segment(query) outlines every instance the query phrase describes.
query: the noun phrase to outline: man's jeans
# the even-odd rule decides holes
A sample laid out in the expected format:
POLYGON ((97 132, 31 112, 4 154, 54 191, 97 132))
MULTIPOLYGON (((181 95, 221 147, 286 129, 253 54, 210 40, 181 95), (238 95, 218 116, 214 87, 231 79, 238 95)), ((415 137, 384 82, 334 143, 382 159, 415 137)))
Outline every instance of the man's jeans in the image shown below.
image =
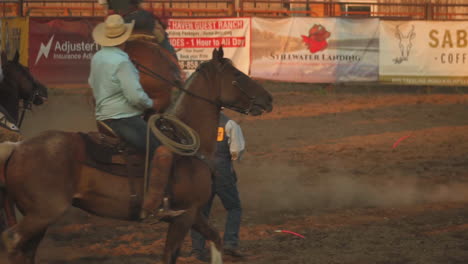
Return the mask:
MULTIPOLYGON (((230 161, 229 162, 229 166, 226 162, 222 165, 223 169, 220 169, 220 165, 217 161, 217 171, 212 188, 213 188, 213 192, 208 202, 203 208, 202 213, 208 218, 214 198, 217 195, 220 199, 224 207, 227 211, 227 218, 225 224, 225 229, 223 241, 224 241, 224 248, 236 249, 239 244, 239 232, 242 212, 238 189, 237 188, 237 177, 230 161), (228 171, 226 166, 231 167, 228 171)), ((205 239, 197 232, 192 229, 191 231, 192 243, 192 250, 202 252, 205 245, 205 239)))
MULTIPOLYGON (((134 117, 125 118, 117 119, 109 119, 104 121, 107 125, 113 129, 116 134, 124 140, 130 145, 136 148, 139 153, 146 154, 147 128, 147 123, 139 116, 134 117)), ((155 149, 161 145, 160 141, 151 133, 150 138, 150 148, 149 152, 150 158, 153 156, 155 149)))

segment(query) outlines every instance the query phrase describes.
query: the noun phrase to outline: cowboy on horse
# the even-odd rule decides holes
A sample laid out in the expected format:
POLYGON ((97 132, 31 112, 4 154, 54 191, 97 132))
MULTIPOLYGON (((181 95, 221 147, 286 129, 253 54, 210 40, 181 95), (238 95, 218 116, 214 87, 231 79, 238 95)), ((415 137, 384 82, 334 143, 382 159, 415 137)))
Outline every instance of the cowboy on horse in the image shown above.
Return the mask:
POLYGON ((103 48, 93 56, 91 63, 91 70, 89 78, 89 83, 93 90, 96 104, 96 118, 101 124, 109 127, 121 138, 143 155, 149 146, 152 166, 149 182, 148 191, 144 198, 140 217, 145 218, 154 214, 160 217, 171 217, 179 215, 184 211, 159 210, 171 171, 173 155, 171 151, 165 146, 153 134, 148 135, 147 122, 141 117, 145 110, 151 109, 158 113, 164 112, 169 103, 163 102, 157 98, 150 98, 140 83, 138 71, 125 51, 126 42, 130 38, 135 23, 125 23, 122 17, 116 13, 107 17, 104 23, 97 25, 93 31, 93 38, 103 48))

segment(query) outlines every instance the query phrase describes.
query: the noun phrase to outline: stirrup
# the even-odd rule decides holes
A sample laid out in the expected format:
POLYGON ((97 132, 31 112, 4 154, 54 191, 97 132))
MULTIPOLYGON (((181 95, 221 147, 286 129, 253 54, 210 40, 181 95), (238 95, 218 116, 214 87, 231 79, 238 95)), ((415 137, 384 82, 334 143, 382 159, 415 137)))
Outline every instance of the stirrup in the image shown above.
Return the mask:
POLYGON ((170 218, 173 218, 183 214, 187 211, 185 210, 174 210, 170 209, 168 197, 164 197, 162 207, 154 213, 149 212, 148 210, 142 209, 140 213, 140 219, 144 220, 145 219, 153 219, 155 218, 159 220, 170 218))

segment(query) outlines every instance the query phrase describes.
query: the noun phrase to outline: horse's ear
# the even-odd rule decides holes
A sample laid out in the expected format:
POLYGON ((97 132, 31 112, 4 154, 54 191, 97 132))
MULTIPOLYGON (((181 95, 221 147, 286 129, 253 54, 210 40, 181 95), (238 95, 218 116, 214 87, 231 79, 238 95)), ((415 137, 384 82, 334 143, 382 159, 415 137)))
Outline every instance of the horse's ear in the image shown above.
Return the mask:
POLYGON ((19 63, 19 53, 18 49, 15 53, 15 55, 13 59, 14 64, 15 63, 19 63))
POLYGON ((218 50, 218 55, 219 59, 225 58, 224 57, 224 53, 223 48, 221 45, 218 50))
POLYGON ((221 45, 219 49, 214 48, 216 49, 213 50, 212 57, 213 60, 221 61, 221 58, 222 60, 224 56, 224 52, 222 47, 221 45))

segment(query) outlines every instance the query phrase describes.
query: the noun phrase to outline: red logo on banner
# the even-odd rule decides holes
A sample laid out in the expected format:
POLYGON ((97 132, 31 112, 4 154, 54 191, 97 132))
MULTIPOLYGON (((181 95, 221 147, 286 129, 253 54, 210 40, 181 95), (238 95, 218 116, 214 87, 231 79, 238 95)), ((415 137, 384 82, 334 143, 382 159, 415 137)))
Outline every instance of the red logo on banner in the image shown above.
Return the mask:
POLYGON ((324 50, 328 47, 327 39, 329 38, 331 34, 327 31, 325 27, 319 24, 314 24, 314 25, 309 31, 309 35, 307 36, 302 35, 302 38, 304 42, 307 46, 310 52, 313 53, 324 50))

